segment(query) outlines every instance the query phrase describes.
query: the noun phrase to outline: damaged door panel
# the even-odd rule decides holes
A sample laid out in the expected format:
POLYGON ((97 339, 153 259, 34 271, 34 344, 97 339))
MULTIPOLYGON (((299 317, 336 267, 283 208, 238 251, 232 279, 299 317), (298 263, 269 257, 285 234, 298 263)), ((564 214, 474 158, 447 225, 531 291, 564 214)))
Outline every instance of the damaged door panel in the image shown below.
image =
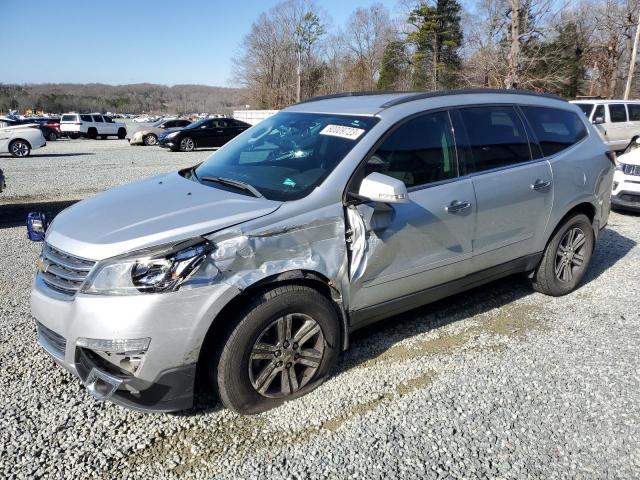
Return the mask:
POLYGON ((348 207, 347 212, 351 234, 350 297, 350 310, 357 310, 401 297, 469 274, 472 251, 472 236, 475 224, 474 192, 471 181, 466 178, 452 182, 411 191, 408 204, 381 205, 368 203, 348 207), (469 203, 468 207, 459 210, 456 206, 464 202, 469 203))

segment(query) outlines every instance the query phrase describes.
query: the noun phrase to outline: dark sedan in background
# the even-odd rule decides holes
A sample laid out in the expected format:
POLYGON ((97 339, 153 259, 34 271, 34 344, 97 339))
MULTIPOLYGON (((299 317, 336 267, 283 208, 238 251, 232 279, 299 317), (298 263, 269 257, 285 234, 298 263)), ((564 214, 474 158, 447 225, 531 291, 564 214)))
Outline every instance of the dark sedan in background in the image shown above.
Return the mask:
POLYGON ((170 149, 173 151, 192 151, 197 148, 220 147, 247 129, 252 126, 239 120, 227 118, 207 118, 196 122, 184 128, 162 135, 158 139, 158 143, 161 147, 170 149))

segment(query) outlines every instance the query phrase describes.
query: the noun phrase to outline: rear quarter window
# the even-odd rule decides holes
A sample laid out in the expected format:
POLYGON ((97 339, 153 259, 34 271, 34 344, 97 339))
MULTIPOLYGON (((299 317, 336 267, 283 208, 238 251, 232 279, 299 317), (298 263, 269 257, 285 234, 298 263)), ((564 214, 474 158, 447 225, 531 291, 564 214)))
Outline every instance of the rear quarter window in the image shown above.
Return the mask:
POLYGON ((632 121, 640 121, 640 104, 629 104, 627 105, 629 116, 629 120, 632 121))
POLYGON ((73 122, 77 121, 77 115, 63 115, 61 118, 61 122, 73 122))
POLYGON ((528 120, 538 140, 544 156, 548 156, 553 155, 575 144, 587 135, 587 131, 583 122, 576 113, 569 111, 553 108, 546 107, 520 106, 528 120))
POLYGON ((626 122, 627 120, 626 107, 622 104, 610 104, 609 107, 610 119, 612 123, 626 122))

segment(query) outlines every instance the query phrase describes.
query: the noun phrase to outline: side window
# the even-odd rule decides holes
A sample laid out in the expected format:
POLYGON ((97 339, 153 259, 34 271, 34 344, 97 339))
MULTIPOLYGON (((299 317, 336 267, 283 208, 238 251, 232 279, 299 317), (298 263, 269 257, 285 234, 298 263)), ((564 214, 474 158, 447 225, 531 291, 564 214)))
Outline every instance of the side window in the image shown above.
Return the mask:
POLYGON ((91 115, 81 115, 81 120, 87 122, 91 122, 93 121, 91 115))
POLYGON ((176 121, 168 121, 161 125, 161 128, 168 129, 168 128, 172 128, 176 126, 176 121))
POLYGON ((401 125, 383 142, 369 159, 365 167, 364 177, 373 172, 378 172, 401 180, 409 187, 422 185, 452 178, 457 177, 457 167, 451 126, 447 112, 430 113, 411 120, 401 125))
POLYGON ((625 108, 624 104, 610 104, 609 107, 610 118, 612 123, 626 122, 627 120, 626 108, 625 108))
POLYGON ((94 122, 101 123, 103 122, 102 117, 98 115, 93 115, 93 118, 94 122))
POLYGON ((101 118, 103 118, 105 123, 114 123, 111 117, 105 116, 103 117, 101 118))
POLYGON ((598 105, 595 110, 593 117, 593 119, 594 123, 597 118, 601 118, 603 123, 605 120, 605 116, 604 105, 598 105))
POLYGON ((567 148, 579 141, 587 135, 586 129, 582 121, 575 113, 559 109, 543 107, 525 106, 520 106, 528 120, 538 140, 544 156, 550 156, 567 148))
POLYGON ((630 121, 640 121, 640 104, 627 104, 628 112, 630 121))
POLYGON ((191 123, 187 120, 178 120, 180 121, 176 121, 176 127, 185 127, 191 123))
POLYGON ((456 142, 459 149, 463 151, 466 173, 479 172, 529 161, 532 159, 528 141, 524 127, 515 109, 511 106, 487 106, 463 108, 456 110, 456 123, 460 123, 460 128, 456 125, 456 142))

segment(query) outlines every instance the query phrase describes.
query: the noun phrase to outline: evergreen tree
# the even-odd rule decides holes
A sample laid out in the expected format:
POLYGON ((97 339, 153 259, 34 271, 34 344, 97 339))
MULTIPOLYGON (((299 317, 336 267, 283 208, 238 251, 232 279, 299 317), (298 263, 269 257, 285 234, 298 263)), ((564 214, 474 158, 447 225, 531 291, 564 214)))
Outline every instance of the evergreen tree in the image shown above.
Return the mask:
POLYGON ((407 40, 415 47, 412 59, 413 69, 413 87, 417 89, 430 89, 451 88, 456 85, 461 63, 460 57, 458 53, 463 37, 460 21, 461 6, 458 0, 437 0, 434 7, 423 2, 410 13, 408 20, 416 29, 408 35, 407 40))
POLYGON ((402 78, 406 71, 406 48, 404 42, 397 40, 392 40, 385 47, 382 58, 380 76, 377 83, 377 88, 381 90, 401 90, 402 78))

